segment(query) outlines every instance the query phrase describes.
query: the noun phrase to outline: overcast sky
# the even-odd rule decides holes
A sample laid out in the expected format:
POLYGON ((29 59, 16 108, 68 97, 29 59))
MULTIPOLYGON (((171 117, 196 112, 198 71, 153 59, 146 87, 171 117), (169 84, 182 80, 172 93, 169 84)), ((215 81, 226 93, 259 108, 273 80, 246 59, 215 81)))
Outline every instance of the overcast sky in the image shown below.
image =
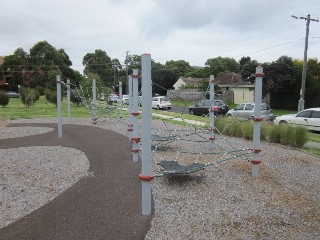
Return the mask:
MULTIPOLYGON (((225 57, 234 57, 237 61, 244 56, 248 56, 261 62, 269 62, 277 60, 282 55, 303 59, 304 41, 306 30, 306 22, 302 19, 293 19, 291 15, 306 17, 310 13, 311 18, 320 19, 320 0, 195 0, 53 0, 1 0, 0 27, 0 56, 11 55, 19 46, 28 51, 35 44, 40 41, 46 40, 57 49, 62 48, 67 52, 73 64, 73 68, 82 71, 82 60, 84 55, 97 49, 105 50, 110 58, 118 58, 122 64, 125 58, 125 53, 140 55, 144 53, 150 53, 152 58, 157 62, 165 63, 170 60, 185 60, 194 66, 204 66, 207 59, 220 56, 225 57)), ((310 26, 308 57, 320 59, 320 22, 311 21, 310 26)))

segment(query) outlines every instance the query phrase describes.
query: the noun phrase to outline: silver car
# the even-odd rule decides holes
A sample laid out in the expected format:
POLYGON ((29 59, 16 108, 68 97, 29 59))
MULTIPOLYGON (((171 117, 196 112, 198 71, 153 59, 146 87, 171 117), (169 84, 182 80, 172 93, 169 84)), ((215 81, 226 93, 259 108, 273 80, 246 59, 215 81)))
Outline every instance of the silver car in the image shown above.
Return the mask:
MULTIPOLYGON (((235 108, 228 111, 226 115, 226 116, 239 117, 237 118, 249 119, 253 117, 254 117, 254 111, 255 103, 242 103, 235 107, 235 108)), ((261 117, 266 120, 271 120, 273 119, 273 115, 272 110, 268 104, 264 103, 262 103, 261 106, 261 117)))

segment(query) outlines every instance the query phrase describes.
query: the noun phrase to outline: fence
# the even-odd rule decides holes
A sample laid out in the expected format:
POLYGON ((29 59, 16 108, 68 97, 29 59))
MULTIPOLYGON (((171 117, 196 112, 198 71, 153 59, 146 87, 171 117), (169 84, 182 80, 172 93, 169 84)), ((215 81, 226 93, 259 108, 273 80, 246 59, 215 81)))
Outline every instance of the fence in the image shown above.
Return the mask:
MULTIPOLYGON (((199 90, 197 89, 187 89, 185 90, 168 90, 167 93, 167 97, 171 99, 177 99, 181 98, 185 100, 197 100, 205 98, 205 93, 203 92, 199 92, 199 90)), ((223 94, 219 95, 215 95, 215 99, 220 99, 225 101, 232 102, 234 101, 234 95, 232 90, 228 90, 230 91, 225 91, 223 94)))

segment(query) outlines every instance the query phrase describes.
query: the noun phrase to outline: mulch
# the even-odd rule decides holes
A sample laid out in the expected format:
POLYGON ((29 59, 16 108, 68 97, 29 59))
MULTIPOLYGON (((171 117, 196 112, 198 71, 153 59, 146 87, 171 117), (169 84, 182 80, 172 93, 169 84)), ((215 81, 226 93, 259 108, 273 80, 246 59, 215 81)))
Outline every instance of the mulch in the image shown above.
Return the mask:
POLYGON ((53 132, 31 136, 0 140, 0 148, 11 148, 31 146, 63 146, 77 149, 85 153, 90 163, 90 171, 94 175, 81 178, 78 182, 48 203, 24 217, 1 229, 0 230, 0 240, 27 239, 33 240, 68 239, 88 239, 92 240, 101 239, 144 239, 150 227, 153 211, 151 216, 142 216, 141 211, 141 182, 138 177, 141 170, 141 162, 133 163, 131 151, 132 145, 127 137, 115 132, 95 127, 68 124, 63 126, 63 137, 59 138, 57 132, 57 124, 14 124, 10 123, 8 127, 34 126, 55 128, 53 132))

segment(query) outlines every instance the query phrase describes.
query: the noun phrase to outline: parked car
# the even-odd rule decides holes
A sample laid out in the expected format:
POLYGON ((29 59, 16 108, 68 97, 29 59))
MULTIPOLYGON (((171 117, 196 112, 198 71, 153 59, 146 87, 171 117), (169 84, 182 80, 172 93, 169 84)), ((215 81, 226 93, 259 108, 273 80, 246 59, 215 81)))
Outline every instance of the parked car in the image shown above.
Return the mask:
POLYGON ((130 105, 129 104, 129 95, 122 95, 122 104, 130 105))
MULTIPOLYGON (((254 117, 254 113, 255 103, 242 103, 235 107, 235 108, 228 111, 226 115, 245 119, 249 119, 253 117, 254 117)), ((264 103, 262 103, 261 106, 261 117, 265 120, 271 120, 273 119, 273 115, 272 110, 268 104, 264 103)))
POLYGON ((152 108, 159 109, 157 110, 162 109, 171 109, 171 103, 168 97, 164 96, 156 96, 152 98, 152 108))
POLYGON ((20 94, 16 92, 12 91, 9 91, 5 93, 11 98, 19 98, 20 96, 20 94))
POLYGON ((111 103, 117 103, 119 100, 119 96, 115 94, 110 94, 110 96, 108 98, 108 102, 111 103))
POLYGON ((308 130, 320 132, 320 108, 310 108, 302 111, 296 114, 291 114, 279 116, 275 118, 274 123, 276 125, 288 124, 292 126, 302 126, 307 128, 308 130))
POLYGON ((142 107, 142 96, 138 96, 138 106, 141 107, 142 107))
POLYGON ((207 99, 204 99, 189 107, 189 113, 192 115, 208 115, 210 111, 210 106, 212 106, 212 110, 214 110, 215 115, 224 115, 228 112, 229 108, 227 104, 222 100, 214 100, 211 104, 211 101, 207 99))

